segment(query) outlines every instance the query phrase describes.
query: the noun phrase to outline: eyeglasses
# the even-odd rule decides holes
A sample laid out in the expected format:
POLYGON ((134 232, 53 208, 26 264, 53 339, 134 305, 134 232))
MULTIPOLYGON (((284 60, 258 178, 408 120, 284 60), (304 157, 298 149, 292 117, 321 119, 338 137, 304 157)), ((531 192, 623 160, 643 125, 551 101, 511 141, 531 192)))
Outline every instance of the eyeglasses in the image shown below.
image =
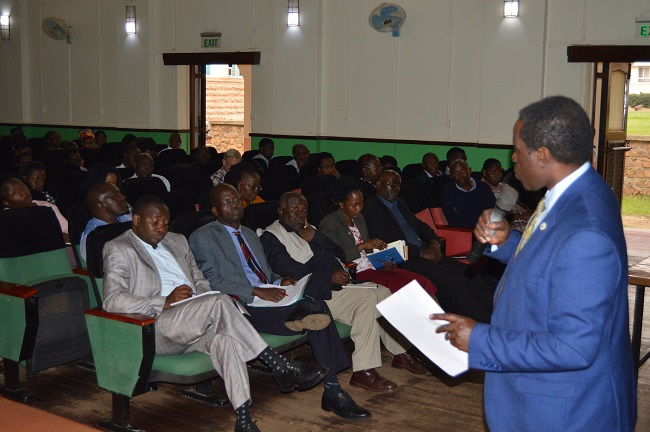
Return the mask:
POLYGON ((258 192, 262 190, 262 186, 253 186, 253 185, 242 182, 240 183, 247 186, 253 191, 256 192, 258 192))
POLYGON ((236 205, 241 205, 243 202, 243 198, 240 196, 238 196, 232 199, 226 199, 216 206, 217 207, 232 207, 234 203, 236 205))

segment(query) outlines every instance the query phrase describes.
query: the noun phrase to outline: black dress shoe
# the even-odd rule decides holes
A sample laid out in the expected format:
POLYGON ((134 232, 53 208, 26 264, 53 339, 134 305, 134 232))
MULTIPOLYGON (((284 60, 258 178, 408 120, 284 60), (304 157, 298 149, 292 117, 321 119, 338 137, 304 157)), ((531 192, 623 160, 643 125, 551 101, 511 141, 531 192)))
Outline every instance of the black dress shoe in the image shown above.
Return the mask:
POLYGON ((309 365, 293 360, 287 362, 287 371, 281 375, 276 375, 275 379, 282 393, 286 393, 290 392, 297 388, 299 390, 306 390, 314 386, 322 380, 329 370, 327 367, 319 365, 309 365))
POLYGON ((321 406, 323 410, 334 413, 342 417, 349 419, 362 419, 369 418, 373 415, 367 410, 358 405, 346 391, 342 390, 334 397, 327 397, 325 393, 323 394, 321 406))
POLYGON ((331 320, 330 315, 318 309, 309 301, 301 301, 295 308, 287 318, 284 325, 291 330, 297 332, 308 330, 316 331, 325 329, 330 324, 331 320))
POLYGON ((256 426, 255 422, 251 422, 242 427, 241 425, 237 424, 236 424, 235 428, 235 432, 261 432, 259 428, 256 426))

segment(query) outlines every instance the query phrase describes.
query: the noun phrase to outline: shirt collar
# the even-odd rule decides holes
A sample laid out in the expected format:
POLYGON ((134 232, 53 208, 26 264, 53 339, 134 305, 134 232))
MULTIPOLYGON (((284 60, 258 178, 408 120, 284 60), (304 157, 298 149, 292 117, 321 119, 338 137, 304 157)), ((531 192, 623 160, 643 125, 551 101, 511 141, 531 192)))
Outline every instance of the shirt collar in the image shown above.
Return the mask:
POLYGON ((583 174, 587 171, 591 164, 589 162, 585 162, 585 163, 569 175, 556 184, 554 187, 546 192, 545 207, 547 213, 566 190, 583 174))
POLYGON ((387 200, 381 196, 379 195, 376 196, 389 208, 389 209, 396 206, 397 205, 397 201, 393 202, 387 200))
POLYGON ((472 185, 472 188, 468 191, 462 188, 455 183, 454 183, 457 189, 463 192, 470 192, 476 189, 476 181, 473 179, 475 178, 470 177, 470 181, 472 185))

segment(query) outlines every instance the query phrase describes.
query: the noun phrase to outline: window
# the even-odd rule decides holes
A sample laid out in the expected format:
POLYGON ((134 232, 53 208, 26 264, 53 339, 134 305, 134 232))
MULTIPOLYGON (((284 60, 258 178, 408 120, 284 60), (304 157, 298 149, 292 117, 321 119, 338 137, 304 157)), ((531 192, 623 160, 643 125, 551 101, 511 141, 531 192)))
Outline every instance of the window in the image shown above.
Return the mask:
MULTIPOLYGON (((231 78, 237 78, 241 77, 240 71, 237 65, 235 64, 231 65, 229 65, 228 70, 228 76, 231 78)), ((648 76, 650 79, 650 72, 648 76)), ((650 71, 650 68, 646 68, 649 69, 650 71)))
POLYGON ((639 75, 638 76, 639 78, 639 82, 650 82, 650 67, 639 67, 638 70, 639 75))

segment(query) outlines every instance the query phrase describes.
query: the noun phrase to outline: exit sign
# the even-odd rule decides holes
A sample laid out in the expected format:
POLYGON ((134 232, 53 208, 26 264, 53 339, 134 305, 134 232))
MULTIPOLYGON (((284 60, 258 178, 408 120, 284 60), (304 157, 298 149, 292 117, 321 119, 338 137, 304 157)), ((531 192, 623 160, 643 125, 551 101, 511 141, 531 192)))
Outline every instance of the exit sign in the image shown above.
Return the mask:
POLYGON ((648 17, 644 17, 645 19, 641 20, 637 19, 636 21, 636 25, 635 38, 650 38, 650 21, 646 19, 648 17))
POLYGON ((209 33, 201 33, 201 48, 221 48, 221 38, 222 32, 211 32, 209 33))

